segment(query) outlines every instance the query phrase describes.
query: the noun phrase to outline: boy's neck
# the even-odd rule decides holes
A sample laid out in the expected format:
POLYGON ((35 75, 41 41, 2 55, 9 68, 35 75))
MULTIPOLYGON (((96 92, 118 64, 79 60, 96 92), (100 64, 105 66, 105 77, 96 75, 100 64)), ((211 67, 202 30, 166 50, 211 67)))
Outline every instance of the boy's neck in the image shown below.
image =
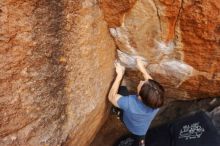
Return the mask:
POLYGON ((142 100, 140 96, 139 95, 138 98, 141 102, 142 100))

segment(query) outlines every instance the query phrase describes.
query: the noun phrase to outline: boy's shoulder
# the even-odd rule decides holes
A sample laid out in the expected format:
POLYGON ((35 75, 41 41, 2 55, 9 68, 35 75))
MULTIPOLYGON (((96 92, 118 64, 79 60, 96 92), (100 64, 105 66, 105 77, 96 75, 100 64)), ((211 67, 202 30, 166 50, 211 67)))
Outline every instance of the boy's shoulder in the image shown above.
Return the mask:
POLYGON ((128 98, 129 102, 138 102, 136 101, 137 99, 137 95, 131 94, 132 95, 128 95, 128 98))
POLYGON ((133 94, 131 94, 130 96, 129 94, 129 98, 133 99, 137 99, 137 95, 133 94))

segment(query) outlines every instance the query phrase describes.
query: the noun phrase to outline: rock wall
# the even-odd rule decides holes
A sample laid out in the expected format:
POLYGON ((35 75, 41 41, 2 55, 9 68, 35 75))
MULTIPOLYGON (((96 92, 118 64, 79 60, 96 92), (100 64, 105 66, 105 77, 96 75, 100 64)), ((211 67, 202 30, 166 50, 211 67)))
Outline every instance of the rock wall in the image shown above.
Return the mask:
MULTIPOLYGON (((163 0, 89 0, 78 1, 59 0, 0 0, 0 7, 0 120, 0 145, 63 145, 84 146, 90 143, 108 115, 108 107, 106 96, 114 76, 113 62, 115 58, 115 52, 116 48, 130 55, 140 55, 146 58, 149 64, 147 68, 154 78, 163 84, 166 88, 168 97, 175 97, 181 99, 189 99, 220 95, 220 70, 219 63, 220 59, 219 40, 220 5, 217 0, 200 1, 186 0, 167 1, 163 0)), ((142 75, 130 69, 126 74, 126 82, 131 88, 135 88, 142 75)))
POLYGON ((106 23, 96 0, 75 1, 61 0, 33 0, 29 1, 23 0, 0 0, 0 7, 0 90, 0 145, 29 145, 49 145, 53 146, 62 144, 78 146, 88 145, 107 116, 107 111, 106 96, 113 77, 113 62, 115 59, 115 46, 114 42, 110 36, 106 23))
MULTIPOLYGON (((198 0, 199 1, 190 0, 136 0, 132 6, 125 5, 123 10, 120 2, 104 0, 102 6, 105 17, 110 27, 111 34, 114 38, 118 48, 122 51, 131 55, 139 55, 145 57, 148 63, 148 69, 152 76, 166 87, 166 96, 182 99, 187 99, 200 98, 210 96, 216 96, 220 94, 219 88, 220 86, 220 70, 219 66, 220 58, 220 34, 219 30, 220 22, 219 9, 220 11, 220 5, 217 0, 210 0, 206 1, 198 0), (119 14, 110 13, 113 6, 123 11, 118 11, 119 14)), ((127 84, 131 86, 134 90, 141 77, 137 77, 138 72, 130 71, 127 75, 127 84)), ((127 0, 127 4, 132 2, 127 0)))

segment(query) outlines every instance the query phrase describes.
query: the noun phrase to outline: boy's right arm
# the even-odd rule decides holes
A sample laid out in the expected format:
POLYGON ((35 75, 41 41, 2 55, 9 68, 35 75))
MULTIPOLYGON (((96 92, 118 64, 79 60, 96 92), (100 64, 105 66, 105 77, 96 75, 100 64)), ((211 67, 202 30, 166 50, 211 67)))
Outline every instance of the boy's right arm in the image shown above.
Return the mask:
POLYGON ((146 70, 145 66, 145 62, 140 58, 138 58, 136 59, 137 63, 137 67, 142 73, 145 79, 145 80, 152 79, 152 78, 146 70))

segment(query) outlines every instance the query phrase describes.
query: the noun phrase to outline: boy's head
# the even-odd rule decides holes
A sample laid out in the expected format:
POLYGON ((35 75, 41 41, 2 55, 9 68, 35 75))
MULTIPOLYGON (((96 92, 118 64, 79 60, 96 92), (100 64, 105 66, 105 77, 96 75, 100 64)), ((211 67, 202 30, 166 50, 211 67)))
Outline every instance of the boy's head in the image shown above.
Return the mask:
POLYGON ((157 82, 151 79, 147 80, 149 81, 140 81, 140 82, 137 88, 139 96, 140 96, 144 104, 153 108, 158 108, 162 106, 164 101, 164 88, 157 82))

